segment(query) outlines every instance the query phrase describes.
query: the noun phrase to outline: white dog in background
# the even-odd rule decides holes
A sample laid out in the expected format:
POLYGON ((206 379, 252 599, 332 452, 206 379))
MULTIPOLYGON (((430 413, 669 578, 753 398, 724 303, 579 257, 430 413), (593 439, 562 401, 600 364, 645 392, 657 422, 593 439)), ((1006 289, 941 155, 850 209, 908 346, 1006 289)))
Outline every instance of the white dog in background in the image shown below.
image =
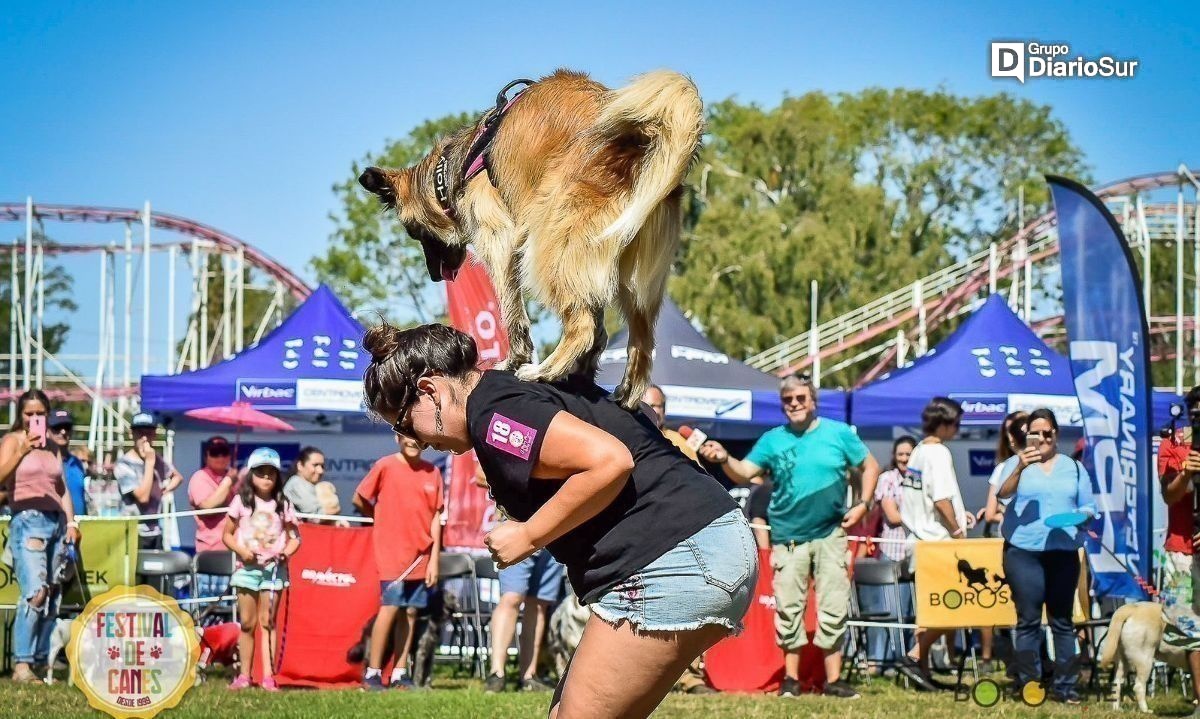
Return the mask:
POLYGON ((1099 665, 1104 668, 1115 663, 1112 709, 1119 710, 1122 690, 1126 670, 1132 670, 1134 674, 1134 696, 1141 713, 1151 713, 1146 700, 1147 684, 1156 659, 1176 668, 1187 669, 1186 653, 1181 649, 1165 643, 1163 637, 1167 623, 1160 604, 1153 602, 1137 602, 1122 606, 1114 613, 1100 654, 1099 665))
MULTIPOLYGON (((50 640, 45 681, 46 684, 55 684, 54 669, 59 657, 64 651, 70 640, 70 631, 73 618, 60 618, 55 621, 50 640)), ((68 667, 67 676, 68 685, 73 687, 73 678, 68 667)))

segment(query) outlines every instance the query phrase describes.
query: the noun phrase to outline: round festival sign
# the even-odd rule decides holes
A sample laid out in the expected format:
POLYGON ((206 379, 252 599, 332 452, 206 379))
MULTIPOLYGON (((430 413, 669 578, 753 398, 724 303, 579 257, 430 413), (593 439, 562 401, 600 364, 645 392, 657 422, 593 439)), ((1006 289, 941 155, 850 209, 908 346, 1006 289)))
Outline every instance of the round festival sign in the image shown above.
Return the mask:
POLYGON ((87 696, 92 707, 119 719, 139 717, 150 718, 164 710, 176 706, 195 681, 200 648, 193 620, 175 601, 146 586, 128 587, 120 586, 92 599, 72 624, 68 654, 73 680, 87 696))

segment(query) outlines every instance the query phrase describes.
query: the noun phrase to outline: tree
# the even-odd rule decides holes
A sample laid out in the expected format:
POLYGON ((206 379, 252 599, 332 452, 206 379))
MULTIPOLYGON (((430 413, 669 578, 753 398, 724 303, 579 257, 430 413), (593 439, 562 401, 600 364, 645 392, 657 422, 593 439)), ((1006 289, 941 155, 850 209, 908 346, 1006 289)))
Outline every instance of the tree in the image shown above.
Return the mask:
MULTIPOLYGON (((45 253, 44 258, 44 304, 47 315, 66 316, 78 309, 73 299, 73 278, 64 268, 52 261, 52 255, 45 253)), ((10 347, 11 274, 13 254, 6 249, 0 251, 0 346, 4 355, 19 353, 21 347, 18 327, 18 342, 15 348, 10 347)), ((70 324, 65 318, 61 321, 43 323, 43 340, 46 350, 53 354, 61 350, 68 336, 70 324)), ((16 254, 18 281, 18 288, 24 293, 24 253, 16 254)), ((53 242, 40 229, 35 231, 35 243, 53 246, 53 242)), ((0 375, 7 375, 9 368, 7 359, 0 359, 0 375)), ((37 313, 37 297, 33 295, 33 312, 37 313)), ((24 236, 18 242, 24 248, 24 236)), ((24 295, 20 299, 23 311, 24 295)))
MULTIPOLYGON (((689 224, 670 290, 679 305, 704 319, 709 337, 725 352, 744 357, 804 331, 809 325, 809 280, 820 283, 820 317, 833 317, 932 272, 945 263, 1015 233, 1017 188, 1023 188, 1028 219, 1047 207, 1048 193, 1040 173, 1055 172, 1087 180, 1082 153, 1073 145, 1064 126, 1046 108, 1005 94, 973 99, 936 91, 870 89, 854 94, 827 95, 819 91, 786 98, 771 110, 727 100, 710 107, 708 140, 690 177, 689 224)), ((856 378, 851 371, 830 379, 844 384, 856 378)))
POLYGON ((418 242, 409 237, 393 215, 384 213, 377 198, 361 188, 357 180, 363 169, 373 165, 396 168, 411 166, 432 150, 437 139, 460 129, 474 121, 470 115, 462 113, 424 122, 401 140, 388 142, 381 152, 370 154, 352 164, 350 176, 332 187, 341 204, 340 213, 329 215, 336 225, 326 255, 312 259, 310 264, 320 281, 327 283, 354 310, 370 308, 392 316, 393 321, 414 320, 422 323, 444 318, 443 301, 429 281, 423 254, 418 242))

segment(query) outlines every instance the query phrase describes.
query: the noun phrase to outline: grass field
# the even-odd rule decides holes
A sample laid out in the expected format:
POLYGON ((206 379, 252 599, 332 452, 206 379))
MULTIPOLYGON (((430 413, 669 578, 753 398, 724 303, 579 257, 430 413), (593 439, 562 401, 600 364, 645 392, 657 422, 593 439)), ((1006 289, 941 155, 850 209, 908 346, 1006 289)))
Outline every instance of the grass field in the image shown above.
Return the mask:
MULTIPOLYGON (((366 693, 359 691, 315 691, 291 690, 272 695, 253 688, 236 694, 226 690, 227 682, 217 678, 190 692, 179 707, 161 716, 177 719, 214 719, 218 717, 309 718, 377 716, 443 719, 545 717, 549 694, 484 694, 481 682, 440 677, 431 691, 366 693)), ((789 717, 919 717, 923 719, 960 719, 964 717, 1022 717, 1135 716, 1136 710, 1128 698, 1121 713, 1112 712, 1106 703, 1093 700, 1075 708, 1049 702, 1035 709, 1006 700, 987 710, 969 701, 955 701, 950 694, 917 694, 900 689, 890 682, 878 680, 859 687, 864 697, 853 701, 832 700, 813 695, 790 699, 761 695, 669 696, 654 716, 666 719, 769 719, 789 717)), ((94 717, 99 715, 89 707, 82 693, 61 683, 52 687, 20 685, 0 680, 0 715, 7 717, 94 717)), ((1150 704, 1159 716, 1181 717, 1192 713, 1177 688, 1167 696, 1156 697, 1150 704)))

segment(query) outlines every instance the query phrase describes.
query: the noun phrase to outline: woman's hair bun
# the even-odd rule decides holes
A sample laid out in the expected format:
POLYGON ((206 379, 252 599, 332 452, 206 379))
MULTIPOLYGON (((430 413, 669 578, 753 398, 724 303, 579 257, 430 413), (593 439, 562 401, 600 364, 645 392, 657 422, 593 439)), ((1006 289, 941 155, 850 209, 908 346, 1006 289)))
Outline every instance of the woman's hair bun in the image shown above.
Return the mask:
POLYGON ((384 321, 368 329, 363 337, 363 346, 371 355, 373 361, 377 363, 382 362, 395 353, 400 347, 400 329, 384 321))

